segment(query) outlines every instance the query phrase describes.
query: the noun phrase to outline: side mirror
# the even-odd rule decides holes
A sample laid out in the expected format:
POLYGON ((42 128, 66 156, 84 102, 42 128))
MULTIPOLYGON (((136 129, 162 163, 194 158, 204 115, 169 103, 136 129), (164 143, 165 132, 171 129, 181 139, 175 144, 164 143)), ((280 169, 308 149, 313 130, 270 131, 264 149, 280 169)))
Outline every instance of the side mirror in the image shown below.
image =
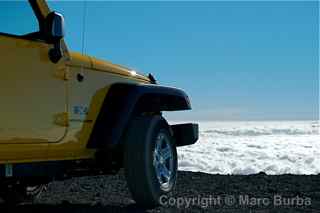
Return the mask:
POLYGON ((62 15, 56 12, 51 12, 46 18, 46 38, 47 42, 54 45, 54 47, 53 48, 49 50, 49 56, 50 60, 54 63, 56 63, 62 58, 63 54, 63 53, 61 49, 61 39, 63 39, 65 30, 64 27, 64 19, 62 15))
POLYGON ((51 27, 52 38, 55 40, 61 40, 64 36, 65 31, 64 26, 64 18, 61 14, 54 12, 53 12, 52 29, 51 27))

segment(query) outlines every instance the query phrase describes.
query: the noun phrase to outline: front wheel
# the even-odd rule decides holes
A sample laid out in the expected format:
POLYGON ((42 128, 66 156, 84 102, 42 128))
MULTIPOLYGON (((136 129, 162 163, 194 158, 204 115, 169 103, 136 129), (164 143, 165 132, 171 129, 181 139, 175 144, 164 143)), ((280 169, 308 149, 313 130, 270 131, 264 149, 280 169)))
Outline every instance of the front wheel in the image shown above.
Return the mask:
POLYGON ((170 127, 162 116, 152 116, 150 117, 140 117, 133 120, 129 126, 124 145, 124 163, 125 173, 129 189, 134 199, 138 204, 151 207, 159 205, 161 196, 166 195, 168 196, 173 190, 176 182, 177 174, 177 153, 174 139, 170 131, 170 127))

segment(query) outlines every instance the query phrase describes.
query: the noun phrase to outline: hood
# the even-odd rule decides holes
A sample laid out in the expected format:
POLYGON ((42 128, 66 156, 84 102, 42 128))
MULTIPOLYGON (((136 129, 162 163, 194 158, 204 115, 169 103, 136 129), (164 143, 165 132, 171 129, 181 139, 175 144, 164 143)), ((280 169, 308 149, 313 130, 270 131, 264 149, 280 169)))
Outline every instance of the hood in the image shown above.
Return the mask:
POLYGON ((90 70, 111 73, 120 75, 136 79, 142 81, 146 83, 150 83, 150 79, 147 77, 143 75, 138 73, 133 70, 120 65, 114 64, 110 62, 81 54, 76 52, 70 52, 70 57, 71 59, 66 63, 70 66, 77 67, 82 67, 90 70))

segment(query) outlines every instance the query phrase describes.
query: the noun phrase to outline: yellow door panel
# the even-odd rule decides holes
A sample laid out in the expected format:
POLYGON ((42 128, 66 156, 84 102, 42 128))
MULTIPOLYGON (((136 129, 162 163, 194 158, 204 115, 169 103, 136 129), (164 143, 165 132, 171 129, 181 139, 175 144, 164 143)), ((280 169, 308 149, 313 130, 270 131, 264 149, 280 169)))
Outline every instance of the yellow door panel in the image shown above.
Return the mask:
POLYGON ((0 116, 1 120, 0 125, 0 144, 8 144, 41 143, 56 142, 62 139, 66 132, 67 128, 65 124, 61 121, 61 115, 65 115, 67 111, 67 103, 66 99, 67 83, 64 79, 57 77, 57 73, 65 69, 63 61, 59 64, 54 64, 49 60, 48 53, 50 46, 42 42, 28 40, 2 35, 0 35, 0 50, 1 74, 0 83, 1 87, 0 92, 1 101, 0 116))
POLYGON ((107 72, 103 72, 79 66, 72 66, 69 70, 69 82, 68 86, 69 102, 69 106, 68 110, 69 116, 69 122, 68 133, 61 143, 53 143, 49 144, 48 158, 51 159, 80 158, 90 158, 94 156, 94 150, 90 150, 86 148, 87 143, 96 119, 109 88, 112 84, 122 82, 134 82, 134 80, 124 76, 107 72), (78 81, 78 74, 83 77, 82 81, 78 81))

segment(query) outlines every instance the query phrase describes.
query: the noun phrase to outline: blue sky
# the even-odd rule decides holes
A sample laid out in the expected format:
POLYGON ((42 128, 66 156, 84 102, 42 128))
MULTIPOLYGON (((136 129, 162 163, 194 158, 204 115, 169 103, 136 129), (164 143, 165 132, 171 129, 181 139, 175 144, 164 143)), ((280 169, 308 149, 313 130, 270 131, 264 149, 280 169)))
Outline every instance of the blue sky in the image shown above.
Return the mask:
MULTIPOLYGON (((117 63, 122 64, 144 73, 152 73, 162 84, 184 88, 191 97, 194 111, 185 113, 176 113, 168 115, 173 119, 184 120, 286 120, 319 119, 319 2, 110 2, 103 2, 86 2, 85 53, 117 63)), ((71 50, 82 51, 83 11, 84 2, 50 2, 50 6, 65 16, 66 24, 66 41, 71 50)))

